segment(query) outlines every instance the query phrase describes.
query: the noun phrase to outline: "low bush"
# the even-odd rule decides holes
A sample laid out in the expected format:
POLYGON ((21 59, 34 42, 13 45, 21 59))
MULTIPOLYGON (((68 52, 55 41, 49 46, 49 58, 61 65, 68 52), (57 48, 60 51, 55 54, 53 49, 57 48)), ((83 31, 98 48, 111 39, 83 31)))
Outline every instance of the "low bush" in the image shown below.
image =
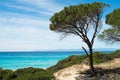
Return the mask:
MULTIPOLYGON (((54 78, 53 73, 59 70, 73 65, 82 63, 84 60, 89 60, 86 55, 71 55, 73 56, 69 56, 68 58, 61 60, 55 65, 45 70, 40 68, 36 68, 28 67, 30 68, 19 69, 15 71, 9 70, 3 70, 1 67, 0 70, 0 80, 55 80, 55 76, 54 78)), ((94 52, 93 57, 94 64, 97 64, 111 60, 115 58, 120 58, 120 50, 118 50, 110 54, 107 54, 99 52, 94 52)), ((90 62, 88 61, 87 61, 88 63, 90 62)))
MULTIPOLYGON (((61 60, 55 65, 47 69, 48 70, 54 73, 55 72, 61 69, 71 66, 76 64, 80 64, 82 62, 87 59, 87 63, 89 64, 89 62, 86 55, 71 55, 73 56, 69 56, 68 58, 61 60)), ((117 50, 117 51, 110 53, 95 52, 93 54, 93 63, 96 64, 102 63, 107 61, 112 60, 115 58, 120 58, 120 50, 117 50)))
POLYGON ((46 70, 38 68, 34 68, 30 67, 29 68, 19 69, 15 71, 9 70, 0 70, 0 80, 55 80, 55 78, 51 72, 49 72, 46 70))

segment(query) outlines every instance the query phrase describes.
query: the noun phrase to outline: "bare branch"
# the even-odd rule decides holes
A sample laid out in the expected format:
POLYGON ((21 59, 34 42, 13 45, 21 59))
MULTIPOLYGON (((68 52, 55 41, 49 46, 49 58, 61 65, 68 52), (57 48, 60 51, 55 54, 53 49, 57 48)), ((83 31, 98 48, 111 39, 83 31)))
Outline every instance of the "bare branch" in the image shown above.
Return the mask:
POLYGON ((88 57, 89 57, 89 55, 87 51, 83 46, 82 48, 85 52, 88 57))
POLYGON ((93 23, 95 23, 95 27, 93 26, 95 28, 94 31, 91 41, 92 46, 94 42, 94 40, 95 38, 100 31, 101 27, 100 26, 100 16, 98 15, 96 20, 98 20, 93 23))

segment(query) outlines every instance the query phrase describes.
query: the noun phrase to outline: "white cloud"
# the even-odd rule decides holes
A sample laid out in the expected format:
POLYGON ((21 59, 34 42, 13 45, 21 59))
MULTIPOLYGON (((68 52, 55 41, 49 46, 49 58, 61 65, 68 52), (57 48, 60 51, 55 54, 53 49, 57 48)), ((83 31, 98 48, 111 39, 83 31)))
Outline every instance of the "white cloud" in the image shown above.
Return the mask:
MULTIPOLYGON (((19 50, 23 51, 40 50, 47 50, 64 49, 79 49, 82 47, 80 46, 85 46, 87 48, 86 44, 82 42, 82 41, 79 37, 73 36, 66 37, 65 39, 61 40, 60 39, 60 34, 55 33, 51 31, 48 29, 49 25, 49 21, 45 20, 41 20, 33 18, 27 17, 19 17, 13 16, 9 17, 5 16, 7 17, 1 17, 0 20, 0 51, 21 51, 19 50)), ((109 46, 105 46, 107 45, 103 42, 101 42, 97 40, 95 42, 94 48, 100 48, 104 46, 105 47, 111 47, 109 46)), ((106 26, 105 24, 104 26, 106 26)))
MULTIPOLYGON (((55 33, 49 30, 49 23, 48 16, 46 20, 46 18, 37 18, 34 16, 32 16, 25 14, 10 12, 12 13, 8 12, 7 13, 1 12, 0 19, 0 51, 22 51, 31 50, 43 50, 66 49, 79 49, 82 47, 80 46, 85 46, 87 49, 87 46, 83 43, 79 37, 75 37, 71 36, 64 39, 60 41, 59 38, 60 34, 55 33)), ((24 4, 28 4, 32 6, 34 6, 34 8, 30 7, 26 6, 22 6, 10 5, 12 4, 7 5, 7 6, 18 9, 37 12, 40 13, 46 14, 46 15, 50 13, 47 12, 52 12, 49 14, 56 12, 62 9, 64 6, 57 4, 51 0, 16 0, 16 2, 24 4), (43 9, 45 9, 45 13, 44 11, 41 11, 37 10, 42 8, 43 9), (39 8, 37 9, 35 7, 39 8)), ((101 45, 101 42, 97 40, 95 42, 94 48, 100 48, 104 46, 105 48, 106 46, 103 42, 101 45)), ((109 26, 104 24, 103 25, 104 28, 102 30, 109 26)))
POLYGON ((51 31, 47 28, 48 29, 43 29, 42 30, 43 26, 48 27, 49 22, 46 21, 44 22, 39 23, 39 20, 38 22, 35 20, 31 18, 32 19, 21 18, 17 17, 19 18, 5 19, 7 18, 3 19, 5 18, 0 19, 0 45, 1 43, 0 48, 1 52, 2 51, 6 50, 5 51, 13 50, 11 51, 18 50, 24 50, 22 51, 27 50, 48 50, 53 49, 51 50, 60 49, 67 49, 74 48, 72 49, 79 48, 80 48, 78 42, 81 41, 77 38, 79 37, 74 37, 76 39, 72 39, 73 37, 68 37, 63 40, 60 41, 60 34, 55 33, 51 31), (7 23, 8 25, 3 24, 3 23, 7 23), (36 25, 41 27, 34 27, 37 26, 36 25), (27 20, 28 22, 28 23, 26 22, 27 20), (13 23, 15 24, 10 24, 13 23), (74 43, 76 44, 73 44, 74 43))
POLYGON ((24 3, 29 4, 33 6, 39 7, 49 11, 54 12, 61 10, 64 6, 54 2, 55 1, 49 0, 17 0, 16 2, 24 3))
POLYGON ((70 49, 81 48, 77 46, 79 46, 78 41, 80 44, 80 41, 76 36, 73 40, 72 38, 74 37, 68 37, 61 41, 59 39, 59 35, 54 33, 55 32, 52 32, 48 30, 43 30, 31 27, 27 28, 29 27, 20 27, 22 28, 14 27, 3 27, 2 29, 1 27, 0 34, 1 38, 0 39, 0 50, 2 51, 6 50, 4 51, 15 51, 13 50, 20 51, 20 50, 24 51, 29 50, 27 51, 31 50, 29 51, 34 50, 48 50, 63 49, 70 49))
POLYGON ((49 44, 53 42, 50 42, 53 40, 54 41, 57 39, 52 36, 56 36, 49 31, 45 30, 43 30, 36 28, 28 27, 30 28, 26 27, 20 27, 22 28, 14 27, 2 27, 0 31, 0 37, 1 35, 0 42, 0 49, 6 48, 4 49, 8 50, 6 49, 10 50, 8 49, 14 50, 12 49, 17 50, 38 50, 51 48, 51 47, 47 45, 51 45, 49 44))
POLYGON ((20 10, 24 10, 25 11, 39 13, 37 14, 50 15, 51 17, 52 13, 48 11, 44 11, 39 9, 37 9, 33 7, 23 6, 19 5, 15 5, 8 3, 10 4, 6 4, 4 5, 12 8, 15 8, 20 10))
POLYGON ((11 26, 11 27, 16 25, 16 27, 36 27, 46 29, 47 28, 48 30, 49 24, 50 22, 47 20, 42 20, 33 18, 21 17, 12 17, 14 16, 10 17, 5 16, 7 17, 2 17, 1 15, 0 20, 0 25, 6 26, 5 25, 11 26))

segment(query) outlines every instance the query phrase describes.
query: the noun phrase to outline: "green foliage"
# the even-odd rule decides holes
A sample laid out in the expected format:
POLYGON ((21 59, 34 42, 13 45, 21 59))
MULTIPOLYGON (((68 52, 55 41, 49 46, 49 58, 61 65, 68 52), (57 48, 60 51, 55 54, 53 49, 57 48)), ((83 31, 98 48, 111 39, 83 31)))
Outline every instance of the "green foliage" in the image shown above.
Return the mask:
POLYGON ((71 55, 73 56, 69 56, 68 58, 61 60, 55 65, 47 69, 48 70, 52 71, 50 72, 55 72, 61 69, 71 66, 75 64, 79 64, 88 57, 85 56, 87 55, 80 55, 82 56, 75 55, 71 55))
POLYGON ((36 68, 28 67, 30 68, 20 69, 16 70, 15 73, 17 76, 18 77, 14 79, 16 80, 49 80, 54 79, 54 77, 52 73, 45 70, 44 69, 36 68))
POLYGON ((120 58, 120 50, 118 50, 116 51, 109 55, 113 58, 120 58))
MULTIPOLYGON (((103 10, 107 5, 103 3, 99 2, 93 2, 95 3, 87 4, 74 5, 72 6, 66 7, 61 11, 57 13, 54 14, 50 19, 51 22, 50 26, 50 30, 57 32, 63 33, 62 34, 62 38, 66 37, 67 35, 72 34, 79 36, 83 41, 84 42, 86 43, 90 51, 90 54, 92 54, 92 49, 94 42, 94 40, 97 35, 100 31, 102 26, 100 25, 102 24, 101 19, 103 11, 103 10), (93 31, 92 32, 92 33, 89 32, 93 31)), ((92 55, 89 55, 91 70, 94 72, 94 68, 93 64, 92 55)), ((59 66, 58 69, 62 68, 63 67, 59 66)))
POLYGON ((120 29, 120 8, 118 9, 116 9, 111 13, 106 16, 106 23, 113 26, 114 27, 119 27, 120 29))
MULTIPOLYGON (((9 70, 3 70, 1 67, 0 72, 0 80, 55 80, 55 76, 54 78, 53 73, 59 70, 73 65, 82 63, 83 61, 88 60, 86 55, 74 55, 70 56, 67 58, 59 61, 56 65, 49 68, 45 70, 44 69, 36 68, 28 67, 30 68, 19 69, 15 71, 9 70)), ((99 52, 95 52, 93 55, 93 60, 94 64, 97 64, 111 60, 113 60, 115 58, 120 58, 120 50, 118 50, 110 54, 107 54, 99 52)))
POLYGON ((21 75, 20 75, 16 78, 13 80, 49 80, 54 79, 54 75, 53 77, 52 73, 49 72, 44 70, 45 71, 40 71, 33 73, 28 73, 21 75))
MULTIPOLYGON (((103 9, 107 6, 109 5, 99 2, 93 2, 95 3, 87 4, 74 5, 72 6, 66 7, 61 11, 57 13, 54 14, 50 19, 51 23, 50 26, 50 30, 57 32, 63 33, 62 34, 62 38, 66 37, 67 35, 72 34, 79 36, 83 41, 84 42, 86 43, 90 51, 90 54, 92 54, 92 49, 94 42, 95 37, 97 36, 100 31, 102 26, 100 25, 102 24, 101 19, 103 11, 103 9), (92 33, 89 32, 93 31, 92 32, 92 33)), ((94 68, 92 59, 92 55, 89 55, 91 69, 94 73, 94 68)), ((63 67, 59 66, 58 69, 63 67)))
POLYGON ((107 54, 99 52, 95 52, 93 55, 93 60, 94 64, 97 64, 108 61, 113 59, 112 55, 111 57, 110 54, 107 54))
MULTIPOLYGON (((98 18, 95 17, 99 17, 99 19, 101 15, 103 11, 103 8, 107 6, 109 6, 105 4, 100 2, 95 2, 91 4, 85 4, 75 5, 67 7, 66 7, 61 11, 57 13, 54 14, 50 19, 51 23, 50 25, 50 29, 57 32, 68 33, 77 34, 73 31, 76 30, 77 30, 76 27, 82 29, 86 28, 85 27, 85 25, 89 25, 89 24, 93 25, 95 19, 96 21, 98 18)), ((90 25, 89 28, 92 28, 90 25)))
POLYGON ((1 70, 4 68, 0 67, 0 71, 1 70))
POLYGON ((116 42, 120 42, 120 29, 114 28, 108 28, 108 29, 103 31, 98 37, 100 39, 105 41, 106 42, 112 43, 116 42))
MULTIPOLYGON (((48 70, 54 73, 55 72, 59 70, 73 65, 82 63, 84 60, 88 60, 87 61, 89 65, 89 62, 86 55, 73 55, 69 57, 60 61, 54 66, 51 67, 46 70, 48 70)), ((110 54, 108 54, 100 52, 94 52, 93 55, 93 63, 96 64, 97 64, 111 60, 113 60, 115 58, 120 58, 120 50, 118 50, 110 54)))
POLYGON ((108 29, 103 31, 102 34, 99 35, 99 38, 102 40, 112 43, 116 42, 120 42, 120 9, 117 9, 115 10, 111 13, 106 16, 106 23, 112 26, 112 27, 108 29))
POLYGON ((55 80, 55 79, 52 73, 46 70, 38 68, 34 68, 30 67, 29 68, 19 69, 15 71, 9 70, 0 70, 0 80, 55 80))
POLYGON ((10 80, 14 79, 15 76, 13 71, 11 70, 3 70, 1 71, 0 72, 0 78, 3 80, 10 80))
POLYGON ((42 69, 30 67, 29 68, 19 69, 15 71, 15 74, 20 76, 21 75, 27 74, 28 73, 32 73, 30 74, 35 73, 41 71, 45 71, 42 69))

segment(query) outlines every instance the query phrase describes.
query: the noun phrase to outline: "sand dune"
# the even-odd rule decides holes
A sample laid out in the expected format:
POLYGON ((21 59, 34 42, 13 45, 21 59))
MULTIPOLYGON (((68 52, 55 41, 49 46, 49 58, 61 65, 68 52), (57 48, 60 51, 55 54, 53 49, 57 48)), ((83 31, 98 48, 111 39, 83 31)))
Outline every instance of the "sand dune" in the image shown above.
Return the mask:
POLYGON ((75 80, 75 76, 76 78, 79 74, 79 72, 84 71, 90 68, 88 67, 90 66, 88 66, 84 64, 79 64, 81 65, 75 65, 61 70, 55 73, 54 74, 58 80, 75 80))
MULTIPOLYGON (((75 78, 79 76, 80 74, 81 76, 80 72, 82 72, 90 68, 89 67, 89 66, 83 63, 77 65, 73 65, 73 66, 57 71, 59 72, 54 73, 54 77, 55 76, 57 80, 77 80, 75 78)), ((116 58, 118 59, 115 59, 111 61, 103 63, 96 65, 93 66, 103 68, 107 69, 118 68, 119 67, 120 69, 120 58, 116 58)))

